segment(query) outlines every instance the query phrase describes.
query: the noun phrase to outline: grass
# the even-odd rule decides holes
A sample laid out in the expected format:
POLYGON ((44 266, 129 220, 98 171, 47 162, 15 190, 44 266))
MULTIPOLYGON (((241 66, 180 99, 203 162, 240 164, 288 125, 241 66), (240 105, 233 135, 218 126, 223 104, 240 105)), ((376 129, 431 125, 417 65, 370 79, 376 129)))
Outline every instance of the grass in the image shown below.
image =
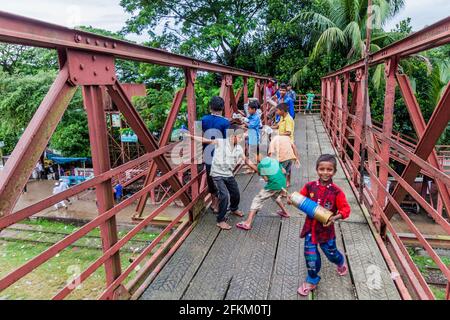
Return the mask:
MULTIPOLYGON (((429 271, 427 268, 429 267, 436 268, 438 267, 436 263, 429 256, 425 256, 417 254, 413 248, 408 248, 408 251, 413 261, 418 268, 421 273, 425 276, 427 276, 429 271)), ((445 288, 438 287, 436 286, 430 285, 430 288, 434 295, 437 300, 445 300, 445 288)), ((442 262, 447 266, 450 266, 450 257, 441 257, 442 262)))
MULTIPOLYGON (((37 226, 43 231, 61 232, 69 234, 75 232, 82 227, 72 224, 64 223, 63 222, 51 221, 47 219, 37 218, 39 219, 27 220, 21 223, 33 226, 37 226)), ((135 235, 136 236, 132 239, 146 241, 150 241, 154 239, 157 235, 156 233, 151 233, 142 231, 135 235)), ((97 227, 86 235, 100 237, 100 232, 97 227)), ((129 232, 122 230, 117 232, 120 239, 129 232)))
MULTIPOLYGON (((101 244, 100 239, 82 238, 71 246, 67 248, 4 290, 0 292, 0 299, 50 299, 74 277, 82 272, 92 263, 102 255, 102 249, 88 248, 81 246, 86 245, 88 240, 90 244, 101 244)), ((47 249, 48 244, 35 243, 28 241, 0 241, 0 278, 21 266, 47 249)), ((70 294, 66 299, 96 299, 105 290, 105 273, 103 265, 70 294)), ((43 219, 24 222, 29 225, 37 226, 40 231, 60 232, 69 234, 79 229, 79 226, 43 219)), ((61 235, 46 234, 38 232, 18 232, 28 240, 36 240, 53 242, 61 238, 61 235)), ((122 271, 130 265, 130 261, 138 255, 121 249, 120 254, 122 271)), ((145 241, 151 241, 158 235, 154 233, 141 232, 133 238, 145 241)), ((146 262, 145 258, 136 269, 132 271, 124 282, 125 283, 134 277, 139 269, 146 262)), ((88 235, 99 237, 101 232, 96 228, 88 235)), ((121 231, 118 236, 122 237, 127 231, 121 231)))

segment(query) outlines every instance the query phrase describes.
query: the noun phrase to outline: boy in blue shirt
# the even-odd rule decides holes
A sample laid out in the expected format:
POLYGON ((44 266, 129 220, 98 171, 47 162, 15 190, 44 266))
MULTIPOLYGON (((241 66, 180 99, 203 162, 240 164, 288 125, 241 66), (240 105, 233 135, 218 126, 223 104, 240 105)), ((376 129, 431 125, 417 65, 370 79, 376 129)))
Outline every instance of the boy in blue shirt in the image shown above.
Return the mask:
POLYGON ((256 149, 256 154, 259 154, 260 134, 261 121, 260 114, 257 112, 260 107, 259 101, 255 100, 251 100, 248 105, 248 112, 249 116, 247 118, 247 122, 244 123, 244 125, 248 130, 248 143, 250 150, 251 155, 256 149))
MULTIPOLYGON (((284 83, 280 85, 280 89, 277 93, 278 101, 279 105, 280 103, 284 103, 288 105, 288 111, 293 120, 295 117, 294 100, 288 95, 287 94, 287 87, 284 83)), ((280 121, 279 120, 279 116, 277 114, 276 118, 276 122, 280 121)))
MULTIPOLYGON (((230 121, 222 115, 224 108, 224 100, 218 96, 213 96, 209 104, 211 114, 203 116, 201 120, 202 124, 203 138, 214 140, 215 138, 222 139, 226 139, 226 130, 230 128, 230 121)), ((211 145, 208 149, 206 143, 203 145, 204 157, 207 179, 208 190, 211 195, 212 199, 211 207, 214 212, 218 214, 218 204, 217 189, 210 175, 212 159, 214 154, 214 145, 211 145)))

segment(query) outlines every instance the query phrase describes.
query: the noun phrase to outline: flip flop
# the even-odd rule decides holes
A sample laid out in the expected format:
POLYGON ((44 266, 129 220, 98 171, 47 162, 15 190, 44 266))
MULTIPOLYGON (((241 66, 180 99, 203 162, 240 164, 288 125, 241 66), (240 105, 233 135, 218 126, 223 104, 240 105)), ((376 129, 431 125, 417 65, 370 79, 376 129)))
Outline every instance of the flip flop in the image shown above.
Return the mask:
POLYGON ((230 211, 231 214, 239 217, 243 217, 244 215, 244 213, 242 211, 238 210, 237 211, 233 211, 235 212, 230 211), (239 212, 240 214, 237 213, 239 212))
POLYGON ((288 218, 291 216, 287 214, 282 210, 278 210, 276 213, 280 216, 284 218, 288 218))
POLYGON ((341 276, 343 276, 347 274, 348 272, 348 267, 346 262, 344 262, 344 263, 340 268, 338 265, 337 269, 337 273, 341 276))
POLYGON ((305 283, 301 283, 303 284, 298 288, 297 293, 303 296, 308 296, 310 292, 314 290, 318 286, 314 285, 312 287, 308 287, 306 281, 305 283))
POLYGON ((248 230, 252 230, 250 229, 252 228, 246 225, 242 222, 240 222, 236 224, 236 227, 240 229, 248 231, 248 230))

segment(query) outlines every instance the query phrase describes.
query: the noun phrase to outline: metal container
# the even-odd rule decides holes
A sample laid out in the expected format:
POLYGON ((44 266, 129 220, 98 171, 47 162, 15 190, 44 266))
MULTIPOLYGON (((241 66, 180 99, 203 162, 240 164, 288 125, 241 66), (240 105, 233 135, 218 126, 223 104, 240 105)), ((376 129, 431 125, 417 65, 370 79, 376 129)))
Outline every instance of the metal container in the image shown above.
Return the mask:
POLYGON ((290 195, 291 200, 296 207, 300 210, 304 212, 307 216, 316 220, 320 222, 325 225, 327 224, 330 218, 333 214, 332 212, 319 205, 318 203, 304 196, 297 192, 295 192, 290 195))

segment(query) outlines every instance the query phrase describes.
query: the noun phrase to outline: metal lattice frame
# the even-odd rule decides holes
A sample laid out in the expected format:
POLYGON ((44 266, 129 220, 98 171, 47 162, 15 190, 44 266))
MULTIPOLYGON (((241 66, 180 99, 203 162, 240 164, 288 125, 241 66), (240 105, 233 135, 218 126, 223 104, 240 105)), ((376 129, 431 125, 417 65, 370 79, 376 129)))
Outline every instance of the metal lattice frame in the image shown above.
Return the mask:
POLYGON ((441 213, 444 206, 448 219, 450 212, 450 178, 444 171, 434 147, 450 121, 450 83, 446 88, 428 123, 425 122, 407 76, 398 72, 398 65, 401 60, 415 53, 450 43, 450 17, 430 26, 369 56, 369 62, 371 66, 384 63, 386 84, 383 122, 382 126, 372 123, 369 111, 366 115, 366 127, 363 127, 364 110, 363 103, 364 92, 368 89, 363 86, 364 71, 364 60, 358 61, 322 78, 321 116, 329 136, 340 157, 344 170, 355 192, 360 193, 360 170, 362 165, 370 177, 371 187, 364 186, 360 195, 364 203, 369 209, 374 228, 383 238, 378 237, 377 241, 392 271, 397 270, 396 261, 404 277, 395 280, 403 298, 435 299, 433 294, 422 275, 410 257, 401 238, 390 221, 393 215, 397 214, 434 261, 447 279, 446 298, 450 299, 450 271, 437 254, 430 243, 408 216, 400 205, 406 195, 410 195, 442 228, 450 236, 450 223, 441 213), (418 140, 397 134, 393 131, 393 123, 395 92, 397 83, 407 108, 418 140), (439 195, 437 209, 411 186, 418 174, 423 174, 436 183, 439 195), (403 163, 406 167, 400 175, 389 166, 391 160, 403 163), (397 183, 392 194, 386 191, 389 176, 393 178, 397 183), (361 163, 362 151, 368 155, 367 163, 361 163), (349 106, 347 101, 350 91, 353 96, 349 106), (341 84, 342 78, 344 82, 343 93, 341 84))
MULTIPOLYGON (((73 283, 81 283, 103 265, 106 271, 106 289, 100 296, 101 300, 130 296, 129 289, 139 283, 135 278, 132 285, 125 287, 122 283, 140 262, 171 232, 170 236, 152 256, 137 276, 144 277, 156 267, 161 268, 161 264, 156 265, 165 254, 172 254, 171 245, 177 247, 192 229, 192 224, 204 201, 206 194, 204 169, 199 172, 194 161, 172 167, 164 155, 175 147, 177 143, 169 144, 169 138, 182 102, 186 97, 190 132, 194 134, 194 124, 196 119, 195 82, 197 70, 222 74, 221 94, 225 100, 225 112, 228 116, 237 111, 237 104, 243 91, 244 101, 248 101, 248 78, 255 78, 255 94, 260 100, 262 87, 269 78, 250 72, 171 53, 165 51, 63 27, 6 13, 0 11, 0 42, 40 47, 57 50, 60 64, 59 74, 24 132, 0 176, 0 230, 30 217, 42 210, 90 188, 95 188, 99 215, 88 223, 15 270, 0 278, 0 291, 8 287, 47 261, 95 228, 100 227, 104 254, 91 264, 73 283), (83 91, 83 99, 87 115, 94 171, 94 177, 65 191, 49 197, 23 209, 14 212, 15 205, 34 167, 56 128, 76 90, 80 85, 83 91), (175 94, 174 100, 159 141, 150 133, 141 117, 132 104, 126 89, 117 79, 114 63, 117 58, 181 68, 184 72, 186 86, 175 94), (111 169, 108 143, 108 133, 105 116, 104 89, 146 150, 147 154, 111 169), (184 203, 183 209, 125 270, 121 270, 120 249, 166 208, 179 199, 184 203), (150 191, 165 182, 169 182, 172 194, 132 229, 129 233, 119 240, 117 233, 116 216, 121 210, 139 200, 137 211, 141 214, 150 191), (149 167, 144 185, 139 191, 120 203, 114 204, 112 192, 112 179, 117 179, 127 171, 147 163, 149 167), (244 87, 234 94, 232 85, 234 77, 244 77, 244 87), (177 175, 188 170, 191 178, 187 184, 183 183, 177 175), (157 169, 162 175, 156 178, 157 169), (180 222, 185 217, 190 218, 185 222, 180 222)), ((53 299, 63 299, 73 291, 74 285, 66 285, 53 299)))

